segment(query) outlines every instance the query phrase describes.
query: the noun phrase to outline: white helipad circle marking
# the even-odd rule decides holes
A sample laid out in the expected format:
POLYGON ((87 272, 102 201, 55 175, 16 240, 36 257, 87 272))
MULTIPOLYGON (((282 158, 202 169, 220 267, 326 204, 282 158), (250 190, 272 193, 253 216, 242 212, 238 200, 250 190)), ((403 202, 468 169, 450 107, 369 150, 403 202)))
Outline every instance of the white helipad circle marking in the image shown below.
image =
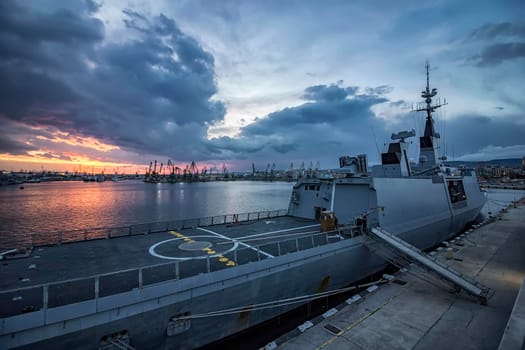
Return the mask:
MULTIPOLYGON (((182 240, 182 237, 173 238, 156 243, 149 248, 149 253, 153 256, 163 259, 174 260, 178 260, 182 261, 198 259, 205 259, 208 257, 218 257, 228 253, 234 250, 238 247, 239 243, 232 240, 230 241, 234 244, 233 247, 226 251, 212 255, 207 255, 192 257, 179 257, 167 256, 156 253, 155 250, 157 247, 168 242, 178 240, 182 240)), ((204 235, 202 236, 196 236, 186 237, 191 239, 196 238, 213 238, 217 239, 219 237, 208 235, 204 235)))

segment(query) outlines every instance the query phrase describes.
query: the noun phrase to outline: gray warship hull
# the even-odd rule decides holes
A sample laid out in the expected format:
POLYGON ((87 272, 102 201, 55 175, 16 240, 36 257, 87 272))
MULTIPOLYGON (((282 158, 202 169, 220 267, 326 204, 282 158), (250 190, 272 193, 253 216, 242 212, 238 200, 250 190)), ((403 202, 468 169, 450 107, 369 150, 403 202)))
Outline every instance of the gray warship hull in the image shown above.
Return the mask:
MULTIPOLYGON (((153 303, 158 303, 157 298, 118 308, 122 317, 117 316, 115 311, 105 317, 116 319, 89 328, 30 344, 26 348, 51 349, 88 349, 99 348, 102 337, 125 330, 129 334, 131 346, 138 349, 192 349, 236 333, 270 319, 299 306, 298 303, 259 311, 251 311, 249 305, 307 294, 313 294, 325 288, 336 288, 348 285, 354 279, 364 278, 374 271, 378 271, 384 267, 384 263, 381 259, 371 256, 360 242, 348 240, 338 247, 326 246, 312 249, 306 253, 297 253, 257 263, 258 267, 250 266, 239 266, 233 274, 228 270, 213 273, 215 276, 197 277, 184 288, 177 282, 167 282, 163 287, 166 291, 160 298, 171 299, 166 306, 157 305, 149 311, 144 311, 153 303), (234 314, 191 319, 185 331, 173 336, 167 336, 168 320, 174 315, 186 312, 200 314, 215 310, 225 310, 246 304, 246 310, 234 314)), ((80 317, 77 322, 88 322, 89 317, 80 317)), ((19 336, 36 336, 23 333, 19 336)))
MULTIPOLYGON (((440 137, 434 130, 432 114, 442 104, 432 105, 432 99, 438 91, 429 87, 429 67, 427 63, 427 85, 421 96, 425 99, 425 106, 416 109, 427 113, 424 134, 420 138, 420 165, 412 166, 407 156, 408 144, 404 139, 415 136, 414 130, 393 134, 387 151, 381 154, 381 163, 368 172, 366 156, 340 157, 341 171, 326 179, 309 174, 294 186, 288 210, 284 213, 248 215, 242 219, 237 214, 223 220, 197 220, 189 225, 165 223, 137 230, 133 228, 111 230, 101 237, 109 237, 114 233, 125 238, 95 240, 50 247, 39 253, 40 270, 34 281, 19 277, 28 274, 28 260, 14 261, 0 271, 0 348, 81 349, 147 348, 152 349, 189 349, 199 347, 254 326, 299 306, 312 297, 326 291, 336 291, 384 268, 388 262, 367 248, 365 232, 380 227, 420 249, 429 248, 458 233, 470 222, 475 220, 486 201, 473 170, 448 167, 441 163, 436 144, 440 137), (21 281, 30 283, 27 287, 20 287, 21 281), (351 230, 340 230, 341 225, 351 230)), ((57 243, 63 243, 63 235, 59 234, 57 243)), ((78 232, 70 240, 78 240, 78 232)), ((84 230, 84 240, 90 234, 84 230)))
MULTIPOLYGON (((300 205, 291 203, 288 216, 249 221, 246 226, 218 225, 177 230, 181 236, 177 239, 211 240, 202 235, 212 232, 219 236, 228 237, 231 242, 248 242, 250 247, 229 251, 230 245, 220 247, 220 242, 213 242, 214 249, 225 251, 220 256, 236 261, 236 266, 227 268, 221 265, 214 271, 213 263, 206 268, 209 259, 189 258, 180 250, 184 260, 178 262, 179 278, 147 281, 147 263, 141 272, 142 283, 124 292, 105 295, 99 292, 96 298, 54 307, 49 303, 36 311, 3 318, 0 341, 3 347, 40 348, 99 348, 107 337, 125 335, 125 339, 133 348, 188 349, 199 347, 254 326, 301 305, 304 301, 286 303, 276 307, 258 308, 257 305, 342 288, 385 268, 387 261, 370 252, 364 244, 365 236, 359 235, 352 237, 320 233, 315 219, 319 205, 328 202, 324 194, 332 192, 335 185, 334 209, 345 207, 349 211, 340 211, 340 220, 347 221, 365 211, 371 211, 369 223, 387 228, 403 239, 422 249, 430 247, 458 233, 469 222, 474 221, 486 199, 473 178, 464 177, 464 187, 468 200, 458 208, 453 208, 446 184, 447 178, 443 175, 440 180, 434 177, 407 180, 403 178, 382 180, 367 178, 331 180, 303 180, 296 185, 292 197, 301 197, 300 205), (397 196, 380 196, 384 187, 409 190, 428 194, 429 201, 405 201, 397 196), (183 274, 184 266, 200 264, 203 269, 183 274), (251 252, 253 257, 243 260, 243 252, 251 252)), ((133 244, 135 250, 142 249, 145 255, 156 244, 171 240, 165 237, 173 234, 141 236, 146 242, 133 244)), ((73 243, 67 251, 89 249, 88 245, 95 243, 122 247, 125 237, 112 240, 73 243)), ((66 246, 46 248, 55 255, 66 246)), ((88 278, 81 283, 88 283, 88 288, 93 289, 93 279, 88 278)), ((96 258, 104 265, 104 250, 97 248, 102 256, 96 258)), ((102 289, 103 282, 100 275, 97 288, 102 289)), ((122 283, 117 277, 110 284, 122 283)), ((52 284, 47 287, 47 293, 51 293, 52 284)), ((3 296, 10 297, 18 293, 14 292, 3 296)), ((71 286, 81 282, 70 281, 71 286)), ((130 273, 137 276, 137 269, 130 273)))

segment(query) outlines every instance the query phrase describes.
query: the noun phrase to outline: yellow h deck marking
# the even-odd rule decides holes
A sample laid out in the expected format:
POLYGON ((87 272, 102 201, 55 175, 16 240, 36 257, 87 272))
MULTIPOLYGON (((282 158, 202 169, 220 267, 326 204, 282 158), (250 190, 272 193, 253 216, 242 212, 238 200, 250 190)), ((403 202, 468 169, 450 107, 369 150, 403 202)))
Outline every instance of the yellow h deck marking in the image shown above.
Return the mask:
MULTIPOLYGON (((189 243, 195 243, 195 240, 192 239, 188 237, 183 234, 176 231, 168 231, 170 234, 182 239, 186 242, 189 243)), ((216 256, 220 262, 225 263, 226 266, 231 267, 236 266, 235 262, 230 260, 222 255, 218 255, 216 256)), ((215 255, 216 251, 208 247, 202 249, 202 251, 208 254, 209 255, 215 255)))

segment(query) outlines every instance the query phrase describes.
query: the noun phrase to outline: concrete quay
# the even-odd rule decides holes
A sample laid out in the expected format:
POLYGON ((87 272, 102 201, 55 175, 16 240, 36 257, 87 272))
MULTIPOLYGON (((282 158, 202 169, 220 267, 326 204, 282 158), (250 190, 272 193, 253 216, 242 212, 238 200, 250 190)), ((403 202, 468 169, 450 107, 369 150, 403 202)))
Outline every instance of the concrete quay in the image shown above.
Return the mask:
POLYGON ((516 208, 511 208, 500 214, 496 220, 466 233, 430 253, 456 270, 493 289, 495 293, 485 307, 463 292, 458 294, 452 287, 415 265, 401 271, 388 283, 378 284, 378 288, 371 288, 315 319, 302 325, 294 331, 267 345, 267 349, 297 350, 312 349, 328 349, 332 350, 347 349, 482 349, 519 350, 525 349, 525 286, 519 291, 525 276, 525 206, 523 202, 516 208))
POLYGON ((515 303, 510 317, 500 343, 499 350, 520 350, 525 349, 525 278, 515 303))

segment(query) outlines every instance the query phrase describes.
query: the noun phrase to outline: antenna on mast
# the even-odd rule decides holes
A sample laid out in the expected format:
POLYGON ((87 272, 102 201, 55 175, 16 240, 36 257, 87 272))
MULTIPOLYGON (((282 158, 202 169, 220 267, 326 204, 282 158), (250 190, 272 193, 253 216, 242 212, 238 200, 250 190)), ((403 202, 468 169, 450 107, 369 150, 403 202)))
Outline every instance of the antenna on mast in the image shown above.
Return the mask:
POLYGON ((431 89, 429 79, 430 65, 428 59, 425 65, 426 73, 426 84, 425 89, 421 92, 421 96, 424 100, 424 102, 420 103, 416 106, 415 112, 423 111, 426 112, 426 118, 423 136, 420 139, 420 164, 425 167, 431 167, 439 164, 439 156, 437 152, 439 145, 440 133, 436 132, 434 126, 434 121, 432 114, 437 109, 447 104, 445 100, 442 104, 440 99, 438 99, 437 103, 432 104, 432 98, 438 94, 436 87, 431 89))

